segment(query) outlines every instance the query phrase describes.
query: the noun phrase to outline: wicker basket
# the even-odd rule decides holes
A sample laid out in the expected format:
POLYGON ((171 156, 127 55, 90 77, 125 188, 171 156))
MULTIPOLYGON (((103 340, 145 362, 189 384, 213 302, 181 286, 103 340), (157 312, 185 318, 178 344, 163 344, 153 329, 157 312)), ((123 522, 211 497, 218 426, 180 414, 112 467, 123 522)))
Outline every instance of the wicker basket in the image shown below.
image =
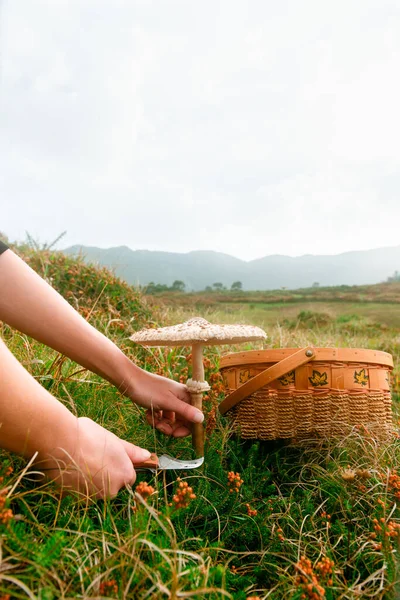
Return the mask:
POLYGON ((221 414, 228 413, 235 428, 244 439, 268 439, 301 438, 318 435, 325 436, 343 435, 355 427, 363 426, 378 437, 388 435, 392 429, 392 419, 390 385, 390 372, 393 367, 392 355, 381 351, 346 348, 310 348, 299 349, 290 348, 232 353, 221 358, 220 367, 228 394, 219 407, 221 414))

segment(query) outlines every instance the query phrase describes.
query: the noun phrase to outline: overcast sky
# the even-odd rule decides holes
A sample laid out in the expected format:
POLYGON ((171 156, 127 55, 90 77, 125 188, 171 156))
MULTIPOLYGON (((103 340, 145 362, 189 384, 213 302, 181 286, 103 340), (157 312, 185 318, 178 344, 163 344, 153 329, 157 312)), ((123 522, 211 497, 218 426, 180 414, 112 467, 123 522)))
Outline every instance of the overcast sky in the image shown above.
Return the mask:
POLYGON ((25 230, 43 243, 68 230, 60 248, 77 243, 107 247, 115 245, 182 252, 200 249, 219 250, 247 260, 270 254, 326 254, 400 244, 400 1, 392 0, 124 0, 3 0, 0 11, 0 227, 12 240, 25 238, 25 230))

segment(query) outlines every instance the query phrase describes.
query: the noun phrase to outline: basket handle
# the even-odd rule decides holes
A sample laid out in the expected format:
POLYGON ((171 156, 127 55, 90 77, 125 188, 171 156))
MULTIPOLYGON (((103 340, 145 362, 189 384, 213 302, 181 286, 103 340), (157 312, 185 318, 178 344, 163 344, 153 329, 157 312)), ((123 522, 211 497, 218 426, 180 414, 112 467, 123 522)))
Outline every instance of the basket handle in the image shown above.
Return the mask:
POLYGON ((222 415, 240 402, 246 397, 252 394, 271 382, 304 364, 312 360, 315 356, 315 350, 311 347, 306 347, 283 359, 254 377, 240 386, 223 400, 219 406, 219 410, 222 415))

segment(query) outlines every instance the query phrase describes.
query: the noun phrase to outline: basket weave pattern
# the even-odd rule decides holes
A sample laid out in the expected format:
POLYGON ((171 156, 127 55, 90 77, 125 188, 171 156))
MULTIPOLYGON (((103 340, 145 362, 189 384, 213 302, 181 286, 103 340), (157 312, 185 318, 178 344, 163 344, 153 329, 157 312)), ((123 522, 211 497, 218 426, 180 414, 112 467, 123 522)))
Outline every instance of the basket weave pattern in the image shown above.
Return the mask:
MULTIPOLYGON (((323 361, 313 360, 265 386, 245 398, 227 412, 234 427, 244 439, 268 440, 290 438, 301 438, 318 435, 325 437, 347 434, 353 428, 363 426, 378 437, 388 435, 392 430, 391 394, 389 385, 390 365, 374 363, 373 360, 364 362, 323 361)), ((259 351, 257 357, 257 363, 250 363, 254 351, 241 353, 242 361, 238 361, 233 354, 221 359, 221 370, 226 388, 226 392, 230 394, 247 381, 273 365, 269 356, 273 351, 261 351, 265 362, 261 362, 259 351)))

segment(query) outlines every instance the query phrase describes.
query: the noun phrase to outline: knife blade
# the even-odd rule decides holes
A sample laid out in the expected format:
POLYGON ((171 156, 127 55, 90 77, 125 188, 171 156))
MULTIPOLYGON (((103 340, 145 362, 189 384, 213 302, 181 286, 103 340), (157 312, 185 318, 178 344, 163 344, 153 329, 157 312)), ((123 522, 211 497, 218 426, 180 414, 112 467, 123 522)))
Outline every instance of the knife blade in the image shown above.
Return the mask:
POLYGON ((149 470, 155 472, 158 470, 167 470, 192 469, 200 467, 204 461, 204 457, 199 458, 192 460, 183 460, 172 457, 168 455, 163 455, 159 456, 153 452, 148 460, 138 463, 134 463, 134 467, 136 471, 140 471, 149 470))

